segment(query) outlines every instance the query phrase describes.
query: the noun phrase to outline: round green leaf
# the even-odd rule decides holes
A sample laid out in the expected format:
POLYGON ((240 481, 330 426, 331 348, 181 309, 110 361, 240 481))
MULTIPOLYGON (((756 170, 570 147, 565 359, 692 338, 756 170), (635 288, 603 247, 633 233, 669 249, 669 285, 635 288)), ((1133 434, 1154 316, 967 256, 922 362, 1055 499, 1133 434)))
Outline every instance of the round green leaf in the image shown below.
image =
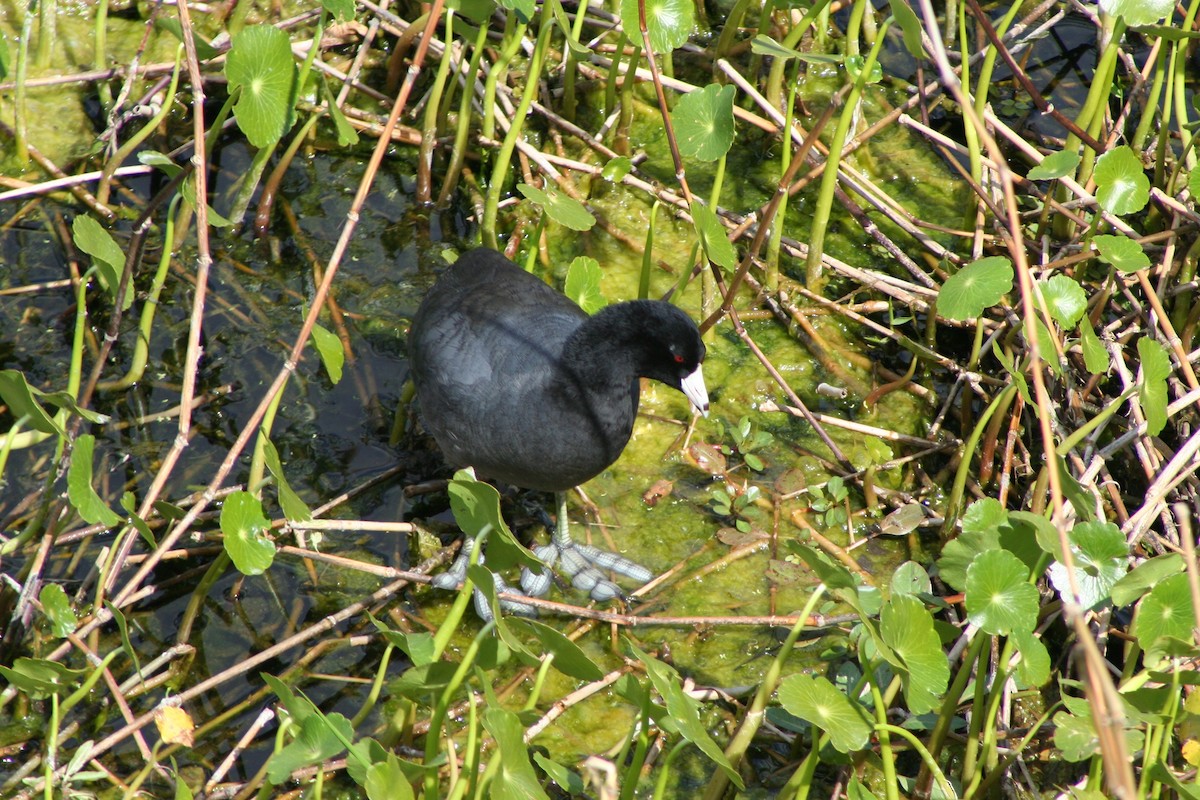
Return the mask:
POLYGON ((843 754, 863 749, 868 744, 872 726, 867 722, 863 710, 840 691, 826 678, 797 673, 787 677, 779 684, 778 697, 785 710, 827 733, 834 748, 843 754))
POLYGON ((1065 329, 1073 328, 1086 311, 1087 305, 1087 295, 1076 280, 1065 275, 1053 275, 1047 282, 1038 282, 1043 296, 1048 305, 1050 316, 1065 329))
POLYGON ((875 84, 882 80, 883 75, 881 66, 877 60, 871 62, 869 71, 864 74, 863 70, 866 65, 866 58, 862 56, 846 56, 845 65, 850 77, 856 82, 861 79, 865 84, 875 84))
POLYGON ((601 291, 602 271, 599 264, 595 259, 584 256, 578 256, 570 264, 564 284, 564 293, 589 314, 593 314, 608 304, 601 291))
POLYGON ((1096 197, 1102 208, 1116 215, 1125 215, 1140 211, 1148 203, 1150 183, 1144 172, 1142 162, 1129 146, 1119 146, 1105 153, 1098 158, 1095 165, 1094 176, 1097 186, 1096 197))
POLYGON ((984 531, 969 531, 964 529, 960 535, 946 543, 937 562, 939 575, 947 584, 960 591, 965 588, 967 570, 976 557, 983 552, 1000 547, 999 536, 995 529, 984 531))
POLYGON ((407 777, 400 767, 398 757, 393 753, 388 753, 384 760, 375 762, 367 769, 364 788, 366 792, 368 800, 407 800, 414 797, 413 790, 407 777))
POLYGON ((1016 645, 1021 657, 1018 667, 1018 678, 1024 686, 1043 686, 1050 678, 1051 661, 1048 650, 1042 640, 1029 631, 1015 631, 1011 639, 1016 645))
POLYGON ((932 616, 922 602, 911 596, 893 594, 890 602, 883 605, 880 617, 880 630, 884 640, 904 664, 905 672, 902 676, 905 695, 910 711, 915 714, 922 714, 937 708, 948 685, 950 672, 932 616))
POLYGON ((1157 584, 1139 605, 1131 630, 1145 652, 1148 666, 1157 666, 1164 655, 1164 638, 1185 639, 1190 640, 1195 619, 1186 573, 1178 573, 1157 584))
POLYGON ((928 572, 919 564, 913 561, 904 561, 893 573, 890 585, 892 593, 910 596, 932 593, 932 587, 928 572))
POLYGON ((1027 176, 1030 180, 1049 180, 1063 177, 1072 174, 1079 164, 1081 159, 1078 153, 1071 151, 1061 151, 1046 155, 1040 164, 1030 169, 1027 176))
POLYGON ((1099 0, 1100 7, 1106 14, 1123 17, 1127 26, 1135 26, 1152 25, 1172 13, 1175 3, 1171 0, 1099 0))
POLYGON ((245 28, 233 37, 225 66, 225 72, 231 89, 240 88, 241 92, 234 107, 234 113, 238 124, 251 143, 257 147, 267 147, 277 142, 291 125, 296 72, 288 35, 270 25, 253 25, 245 28))
POLYGON ((972 562, 966 574, 965 603, 970 623, 993 635, 1007 635, 1015 631, 1031 631, 1037 622, 1039 596, 1036 588, 1028 582, 1029 570, 1019 558, 1006 550, 992 550, 979 554, 972 562))
POLYGON ((1072 762, 1084 761, 1100 751, 1098 738, 1090 715, 1084 716, 1077 716, 1061 710, 1053 718, 1055 728, 1054 743, 1065 760, 1072 762))
POLYGON ((619 182, 632 171, 633 166, 632 161, 628 156, 617 156, 608 161, 601 171, 601 176, 606 180, 615 183, 619 182))
POLYGON ((225 535, 224 548, 237 569, 245 575, 259 575, 271 565, 275 552, 274 543, 265 535, 270 524, 263 513, 260 500, 244 490, 231 493, 225 500, 220 514, 220 528, 225 535))
POLYGON ((680 152, 684 155, 703 161, 715 161, 727 153, 734 140, 734 124, 733 109, 735 92, 733 87, 710 84, 681 98, 671 114, 678 141, 680 152))
MULTIPOLYGON (((1128 572, 1128 546, 1118 527, 1110 522, 1079 522, 1072 530, 1069 537, 1075 569, 1075 578, 1081 594, 1080 601, 1085 609, 1095 609, 1109 601, 1111 587, 1128 572)), ((1071 590, 1068 572, 1064 564, 1056 561, 1049 569, 1050 581, 1061 595, 1069 596, 1071 590)))
POLYGON ((1004 257, 993 256, 983 258, 965 266, 945 281, 938 296, 937 307, 939 315, 952 320, 964 320, 979 316, 985 309, 998 303, 1006 293, 1011 290, 1014 275, 1011 263, 1004 257))
POLYGON ((1008 518, 1007 510, 997 499, 985 497, 972 502, 963 515, 962 528, 964 532, 975 531, 997 531, 999 526, 1007 522, 1008 518))
MULTIPOLYGON (((682 46, 695 27, 694 8, 691 0, 645 0, 646 22, 651 47, 654 53, 665 53, 682 46)), ((642 43, 641 29, 638 8, 638 0, 622 0, 620 7, 621 23, 626 34, 634 44, 640 47, 642 43)))
POLYGON ((1126 273, 1132 273, 1151 267, 1151 261, 1142 248, 1140 244, 1124 236, 1108 235, 1098 235, 1093 238, 1092 242, 1096 249, 1101 260, 1126 273))
POLYGON ((536 3, 532 0, 498 0, 501 7, 514 11, 517 15, 518 19, 523 23, 528 23, 532 18, 536 9, 536 3))
POLYGON ((1061 552, 1061 546, 1057 527, 1042 515, 1025 511, 1013 511, 1009 513, 1007 523, 1000 528, 1000 546, 1018 557, 1028 570, 1033 570, 1039 563, 1045 553, 1059 559, 1061 552))

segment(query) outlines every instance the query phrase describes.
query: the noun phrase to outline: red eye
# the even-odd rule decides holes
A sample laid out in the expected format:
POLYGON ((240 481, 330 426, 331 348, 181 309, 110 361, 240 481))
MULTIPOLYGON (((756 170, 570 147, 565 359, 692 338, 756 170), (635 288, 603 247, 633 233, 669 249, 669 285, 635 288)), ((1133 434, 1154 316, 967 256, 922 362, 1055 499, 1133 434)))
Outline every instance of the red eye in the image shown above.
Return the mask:
POLYGON ((680 364, 684 363, 684 357, 680 354, 674 354, 673 358, 674 358, 675 363, 680 364))

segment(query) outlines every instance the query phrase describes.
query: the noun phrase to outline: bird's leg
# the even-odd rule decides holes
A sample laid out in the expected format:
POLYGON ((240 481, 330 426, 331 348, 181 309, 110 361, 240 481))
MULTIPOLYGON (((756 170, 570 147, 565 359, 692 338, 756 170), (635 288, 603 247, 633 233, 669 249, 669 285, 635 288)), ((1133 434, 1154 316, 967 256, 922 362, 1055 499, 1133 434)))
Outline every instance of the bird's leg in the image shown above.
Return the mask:
MULTIPOLYGON (((457 590, 465 580, 471 554, 475 546, 475 540, 471 537, 465 537, 458 556, 448 569, 432 577, 431 586, 448 590, 457 590)), ((533 606, 512 600, 500 599, 499 603, 502 610, 510 614, 528 617, 537 617, 537 611, 533 606)), ((493 615, 485 594, 476 588, 474 592, 474 603, 478 616, 485 622, 492 621, 493 615)), ((519 593, 497 573, 492 573, 496 593, 519 593)), ((482 553, 478 556, 480 565, 485 562, 482 553)))
MULTIPOLYGON (((569 578, 576 589, 589 592, 594 600, 608 600, 624 596, 621 588, 606 577, 604 571, 610 571, 640 583, 647 583, 654 576, 647 568, 613 552, 575 542, 570 535, 566 493, 560 492, 556 494, 557 508, 557 519, 551 543, 534 551, 550 570, 558 562, 562 574, 569 578)), ((549 588, 550 580, 549 572, 522 574, 522 587, 529 595, 535 595, 538 588, 543 593, 549 588)))

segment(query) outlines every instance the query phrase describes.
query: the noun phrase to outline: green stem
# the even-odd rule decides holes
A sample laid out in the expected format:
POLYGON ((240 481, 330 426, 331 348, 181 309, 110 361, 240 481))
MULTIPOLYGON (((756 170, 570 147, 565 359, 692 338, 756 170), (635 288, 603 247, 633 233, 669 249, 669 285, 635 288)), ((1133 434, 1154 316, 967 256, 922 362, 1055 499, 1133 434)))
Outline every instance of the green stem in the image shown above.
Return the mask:
POLYGON ((795 800, 806 800, 813 796, 811 790, 816 768, 820 763, 819 752, 827 737, 822 735, 814 738, 812 748, 776 796, 786 798, 795 798, 795 800))
POLYGON ((881 27, 880 34, 866 59, 843 108, 829 146, 829 151, 813 216, 806 270, 807 286, 814 291, 819 291, 822 281, 822 257, 824 250, 824 241, 830 218, 837 185, 838 169, 849 131, 868 76, 877 60, 887 30, 891 23, 890 17, 881 27))
POLYGON ((362 706, 351 721, 352 728, 357 730, 377 704, 378 700, 383 688, 391 655, 395 648, 390 643, 386 647, 379 664, 370 690, 362 706))
MULTIPOLYGON (((1112 29, 1096 67, 1092 84, 1087 97, 1077 119, 1080 126, 1095 137, 1101 130, 1104 120, 1104 113, 1113 90, 1112 80, 1121 50, 1119 42, 1125 28, 1123 21, 1118 17, 1112 22, 1112 29)), ((1095 160, 1098 154, 1090 148, 1084 147, 1083 158, 1076 174, 1076 180, 1081 184, 1085 184, 1090 180, 1095 160)), ((1073 151, 1080 146, 1081 142, 1073 133, 1067 137, 1066 151, 1073 151)))
POLYGON ((661 202, 656 198, 652 204, 649 212, 646 236, 643 250, 642 265, 639 278, 638 299, 645 299, 649 298, 650 282, 650 276, 653 265, 653 246, 657 212, 661 202))
POLYGON ((876 731, 880 733, 887 731, 895 734, 908 741, 913 750, 921 757, 924 767, 930 771, 938 782, 944 797, 957 797, 956 793, 930 753, 916 735, 909 731, 896 725, 876 725, 876 731))
POLYGON ((158 306, 158 300, 165 283, 173 253, 175 221, 175 217, 182 195, 176 194, 171 200, 166 217, 163 246, 159 264, 143 305, 138 332, 129 368, 124 376, 114 381, 100 382, 96 388, 106 391, 122 390, 133 385, 142 378, 149 358, 149 344, 153 330, 153 324, 158 306))
POLYGON ((57 13, 56 0, 38 0, 38 9, 39 25, 35 63, 40 70, 45 70, 50 66, 52 53, 51 47, 57 36, 57 13))
POLYGON ((956 716, 956 711, 961 697, 971 677, 985 645, 990 641, 990 637, 978 632, 961 660, 953 682, 943 697, 943 701, 937 715, 936 722, 929 741, 929 750, 935 760, 939 757, 942 745, 956 716))
MULTIPOLYGON (((1141 114, 1134 133, 1130 140, 1130 145, 1139 153, 1144 149, 1150 130, 1155 124, 1157 114, 1148 109, 1159 109, 1160 100, 1168 73, 1173 68, 1176 50, 1181 43, 1177 42, 1171 45, 1172 56, 1168 58, 1160 56, 1155 65, 1154 75, 1143 107, 1148 111, 1141 114)), ((1164 135, 1168 130, 1165 126, 1159 129, 1164 135)), ((1169 113, 1168 109, 1164 107, 1164 113, 1169 113)))
POLYGON ((636 73, 642 51, 636 46, 630 49, 629 63, 619 84, 620 90, 619 112, 617 121, 613 128, 613 149, 621 155, 630 155, 631 148, 629 135, 635 106, 634 91, 637 82, 636 73))
POLYGON ((992 785, 1003 778, 1007 780, 1012 774, 1007 770, 1018 759, 1020 755, 1032 740, 1043 735, 1044 726, 1048 723, 1052 716, 1059 708, 1061 702, 1056 702, 1046 710, 1029 728, 1025 736, 1014 746, 1010 745, 1008 753, 1004 761, 999 764, 998 768, 988 773, 976 787, 963 793, 963 800, 971 800, 975 797, 991 797, 992 785))
POLYGON ((258 496, 261 491, 265 473, 265 449, 266 443, 269 439, 275 417, 286 389, 286 379, 279 391, 275 394, 264 414, 258 431, 246 481, 246 490, 258 496))
POLYGON ((1083 439, 1117 413, 1117 412, 1128 399, 1136 393, 1136 387, 1130 387, 1114 400, 1108 403, 1094 416, 1078 429, 1073 432, 1056 447, 1055 451, 1058 456, 1064 457, 1083 439))
POLYGON ((642 772, 650 745, 649 726, 642 725, 638 727, 633 754, 627 760, 623 762, 626 779, 622 785, 618 800, 633 800, 638 786, 638 777, 642 772))
POLYGON ((460 795, 467 791, 472 791, 474 797, 477 793, 477 780, 480 774, 479 765, 482 758, 482 745, 479 733, 480 724, 478 702, 474 692, 467 692, 468 711, 467 730, 463 752, 464 768, 459 780, 451 788, 452 792, 451 797, 455 794, 460 795))
POLYGON ((844 38, 844 56, 849 57, 855 57, 860 55, 859 35, 860 36, 867 3, 862 0, 857 0, 851 7, 844 38))
MULTIPOLYGON (((432 660, 436 661, 440 659, 448 646, 450 641, 458 630, 467 607, 472 598, 473 583, 468 575, 463 581, 463 586, 445 619, 439 627, 434 637, 434 648, 432 660)), ((478 564, 483 545, 486 540, 486 531, 482 531, 475 539, 470 557, 470 563, 478 564)))
MULTIPOLYGON (((566 50, 566 56, 564 68, 563 101, 563 114, 568 121, 575 122, 577 103, 575 88, 577 75, 576 65, 579 59, 569 45, 566 50)), ((586 19, 587 3, 579 3, 576 12, 569 35, 574 43, 578 43, 581 36, 584 23, 586 19)))
POLYGON ((960 461, 950 495, 947 500, 942 531, 943 542, 951 538, 956 525, 967 480, 971 472, 972 457, 992 415, 1002 404, 1008 402, 1007 396, 1016 391, 1016 384, 1010 384, 996 395, 975 424, 967 441, 965 441, 959 451, 960 461))
MULTIPOLYGON (((456 131, 450 159, 443 184, 436 203, 437 207, 443 208, 448 205, 450 196, 457 185, 466 158, 471 116, 472 101, 474 94, 470 85, 463 92, 460 100, 456 131)), ((473 76, 477 74, 487 40, 488 27, 480 26, 466 75, 473 76)))
MULTIPOLYGON (((431 715, 425 743, 425 753, 426 763, 436 763, 443 725, 455 693, 459 690, 474 664, 483 641, 492 634, 496 622, 492 619, 483 625, 472 641, 453 675, 441 693, 431 715)), ((430 798, 438 797, 438 770, 430 770, 425 777, 425 797, 430 798)), ((497 764, 500 760, 498 756, 492 761, 497 764)))
POLYGON ((482 231, 485 244, 499 250, 496 223, 500 196, 507 183, 507 174, 518 138, 522 135, 524 121, 538 89, 539 81, 549 42, 549 34, 553 28, 550 4, 543 4, 540 27, 523 92, 509 129, 496 155, 486 198, 482 231))
POLYGON ((118 648, 109 652, 100 663, 94 665, 85 678, 68 697, 63 700, 59 710, 62 715, 67 714, 82 701, 89 698, 96 684, 110 665, 114 658, 123 653, 122 649, 118 648))
POLYGON ((442 98, 446 87, 453 55, 453 22, 455 14, 451 8, 444 13, 444 47, 433 84, 426 100, 425 112, 422 124, 422 135, 418 156, 417 185, 417 200, 421 203, 429 203, 432 199, 432 169, 433 151, 436 143, 442 109, 442 98))
POLYGON ((878 733, 880 757, 882 765, 886 800, 899 800, 899 782, 896 774, 895 763, 895 756, 888 731, 882 727, 887 724, 887 710, 890 705, 883 697, 875 681, 871 680, 869 684, 873 696, 876 721, 876 728, 878 733))
MULTIPOLYGON (((93 66, 96 71, 103 71, 107 66, 106 60, 107 52, 106 38, 107 34, 106 26, 109 7, 109 0, 100 0, 97 6, 94 28, 94 49, 93 66)), ((100 101, 105 113, 110 113, 113 108, 113 100, 111 88, 108 81, 100 80, 96 84, 100 101)))
MULTIPOLYGON (((725 753, 733 768, 737 770, 765 718, 766 707, 781 678, 784 665, 794 650, 796 641, 805 628, 808 619, 826 592, 825 584, 819 584, 808 599, 799 616, 799 620, 790 631, 764 675, 750 704, 742 716, 742 723, 726 748, 725 753)), ((703 796, 706 800, 721 800, 728 786, 729 780, 724 770, 716 770, 705 789, 703 796)))
MULTIPOLYGON (((782 233, 785 225, 789 195, 784 186, 772 223, 767 248, 764 284, 767 291, 773 293, 779 289, 779 262, 781 250, 782 233)), ((780 182, 784 181, 792 162, 793 153, 789 134, 794 124, 795 97, 798 89, 798 77, 800 62, 796 60, 792 77, 789 83, 788 99, 786 107, 781 147, 780 182)))
MULTIPOLYGON (((497 86, 519 49, 527 26, 516 21, 515 14, 510 13, 507 18, 503 44, 499 57, 488 72, 485 84, 483 103, 483 116, 481 134, 485 139, 494 139, 496 124, 496 96, 497 86)), ((530 82, 536 85, 536 80, 530 82)))
POLYGON ((27 98, 28 46, 32 35, 34 16, 32 9, 27 9, 17 44, 17 57, 14 78, 15 83, 14 114, 14 154, 18 167, 25 168, 29 160, 27 134, 27 98))
POLYGON ((193 625, 211 588, 231 564, 231 560, 226 551, 222 550, 213 561, 190 596, 188 605, 181 616, 175 638, 176 644, 188 645, 193 625))
MULTIPOLYGON (((966 5, 959 5, 956 18, 958 24, 961 65, 960 83, 964 95, 970 98, 975 91, 972 87, 970 75, 970 48, 971 42, 966 33, 966 5)), ((979 134, 974 125, 964 125, 963 131, 968 153, 971 178, 977 186, 982 182, 982 155, 979 134)), ((975 108, 982 108, 979 98, 974 97, 975 108)), ((949 27, 949 18, 946 25, 949 27)))
POLYGON ((666 796, 667 786, 673 763, 676 758, 686 747, 690 743, 685 739, 680 739, 670 750, 659 768, 654 792, 653 796, 653 800, 659 800, 666 796))
POLYGON ((716 45, 716 57, 720 59, 727 58, 739 32, 745 14, 752 0, 736 0, 722 25, 721 32, 716 45))
MULTIPOLYGON (((1191 110, 1188 103, 1188 81, 1195 74, 1188 68, 1188 59, 1194 50, 1194 44, 1190 44, 1190 40, 1183 40, 1172 43, 1174 57, 1172 61, 1172 97, 1175 109, 1175 125, 1182 141, 1186 141, 1195 127, 1190 115, 1191 110)), ((1200 0, 1192 0, 1178 31, 1193 31, 1200 8, 1200 0)), ((1191 168, 1195 168, 1196 163, 1194 155, 1190 162, 1191 168)), ((1165 141, 1167 137, 1165 133, 1160 138, 1165 141)))
MULTIPOLYGON (((27 414, 17 418, 8 431, 4 434, 3 443, 0 447, 0 485, 4 484, 3 477, 6 468, 7 462, 13 449, 14 442, 19 438, 20 431, 22 427, 30 418, 27 414)), ((8 542, 3 545, 5 549, 0 549, 0 555, 7 555, 8 542)))
MULTIPOLYGON (((831 0, 818 0, 804 15, 799 22, 789 32, 782 42, 784 46, 795 49, 803 35, 820 19, 825 19, 825 15, 831 0)), ((775 58, 769 71, 767 81, 766 95, 770 104, 777 108, 781 106, 783 95, 782 87, 784 74, 788 59, 775 58)), ((822 34, 824 29, 818 24, 816 30, 819 38, 822 34)))
POLYGON ((618 36, 613 55, 604 84, 605 88, 603 113, 605 118, 612 114, 616 107, 617 99, 617 88, 620 83, 620 65, 624 50, 628 43, 628 38, 622 31, 618 36))
POLYGON ((51 713, 45 745, 44 754, 44 775, 43 780, 44 784, 43 795, 46 800, 53 800, 53 790, 55 785, 54 774, 57 761, 57 755, 60 715, 58 694, 54 692, 50 694, 51 706, 51 713))

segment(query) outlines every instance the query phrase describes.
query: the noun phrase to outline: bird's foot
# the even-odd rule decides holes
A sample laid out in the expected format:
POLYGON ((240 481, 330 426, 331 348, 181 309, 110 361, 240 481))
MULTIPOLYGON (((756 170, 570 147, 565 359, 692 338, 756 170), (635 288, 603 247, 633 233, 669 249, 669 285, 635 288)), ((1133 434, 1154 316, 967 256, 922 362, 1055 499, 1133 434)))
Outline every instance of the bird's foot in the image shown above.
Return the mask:
POLYGON ((607 577, 606 573, 611 572, 642 584, 650 581, 653 575, 649 569, 616 553, 556 536, 554 542, 534 549, 535 555, 546 564, 547 569, 539 572, 522 570, 521 586, 525 593, 534 597, 542 596, 550 589, 552 571, 557 563, 560 572, 571 581, 572 586, 579 590, 588 592, 593 599, 603 601, 625 597, 622 588, 607 577))
MULTIPOLYGON (((475 543, 469 538, 465 540, 458 556, 448 569, 432 577, 431 585, 437 588, 448 590, 457 590, 465 580, 471 552, 475 543)), ((526 617, 537 617, 537 609, 532 605, 508 599, 499 599, 499 606, 505 613, 526 617)), ((485 622, 491 621, 494 616, 486 595, 476 587, 473 593, 474 606, 478 615, 485 622)), ((494 587, 497 593, 512 594, 522 593, 509 584, 498 574, 493 572, 494 587)), ((482 565, 484 561, 482 553, 478 561, 482 565)))

